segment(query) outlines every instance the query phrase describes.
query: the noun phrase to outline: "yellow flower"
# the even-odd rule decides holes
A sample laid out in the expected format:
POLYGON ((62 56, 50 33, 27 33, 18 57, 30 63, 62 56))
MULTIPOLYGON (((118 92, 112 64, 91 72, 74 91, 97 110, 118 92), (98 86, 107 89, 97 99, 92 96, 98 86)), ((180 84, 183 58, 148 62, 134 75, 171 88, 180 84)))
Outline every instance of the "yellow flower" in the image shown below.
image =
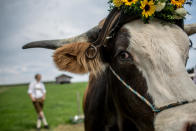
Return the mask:
POLYGON ((142 15, 146 17, 147 19, 150 15, 151 16, 154 14, 156 6, 155 8, 155 6, 153 0, 147 1, 149 0, 143 0, 142 2, 141 0, 141 4, 140 8, 143 10, 142 15))
POLYGON ((185 2, 185 0, 171 0, 171 4, 175 5, 179 8, 183 7, 182 6, 185 2))
POLYGON ((114 3, 115 7, 120 7, 123 3, 123 1, 121 0, 113 0, 113 5, 114 3))
POLYGON ((131 6, 131 5, 136 3, 138 0, 122 0, 125 4, 126 5, 131 6))

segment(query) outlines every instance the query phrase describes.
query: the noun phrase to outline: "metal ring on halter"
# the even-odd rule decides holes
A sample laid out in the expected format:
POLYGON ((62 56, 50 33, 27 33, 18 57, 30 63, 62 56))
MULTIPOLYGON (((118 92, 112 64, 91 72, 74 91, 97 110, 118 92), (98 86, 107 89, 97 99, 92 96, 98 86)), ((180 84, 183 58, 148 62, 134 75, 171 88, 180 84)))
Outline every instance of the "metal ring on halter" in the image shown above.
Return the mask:
POLYGON ((98 50, 96 46, 92 44, 86 49, 85 53, 86 57, 91 60, 95 58, 97 55, 98 50), (93 54, 88 54, 91 53, 93 54))

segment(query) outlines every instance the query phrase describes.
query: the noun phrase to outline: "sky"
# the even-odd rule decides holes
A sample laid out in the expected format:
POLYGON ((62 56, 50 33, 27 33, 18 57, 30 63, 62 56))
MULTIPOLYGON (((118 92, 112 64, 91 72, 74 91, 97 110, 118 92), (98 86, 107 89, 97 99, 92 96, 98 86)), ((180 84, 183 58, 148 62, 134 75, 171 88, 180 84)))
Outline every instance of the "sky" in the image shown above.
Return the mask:
MULTIPOLYGON (((66 72, 62 72, 57 69, 54 64, 52 58, 53 50, 41 49, 34 49, 22 50, 22 46, 27 43, 33 41, 40 40, 59 39, 66 38, 77 35, 84 32, 98 24, 101 19, 107 16, 108 12, 108 0, 50 0, 0 0, 0 68, 0 84, 7 84, 24 83, 32 81, 36 73, 41 73, 44 81, 48 81, 55 80, 55 77, 64 73, 69 75, 73 77, 73 82, 82 81, 88 81, 88 75, 77 75, 66 72)), ((196 2, 194 2, 191 8, 187 7, 188 11, 193 15, 187 17, 185 23, 196 23, 196 7, 196 2)), ((190 58, 187 67, 191 67, 196 64, 196 51, 190 50, 190 58)), ((196 48, 196 35, 191 37, 191 38, 196 48)))

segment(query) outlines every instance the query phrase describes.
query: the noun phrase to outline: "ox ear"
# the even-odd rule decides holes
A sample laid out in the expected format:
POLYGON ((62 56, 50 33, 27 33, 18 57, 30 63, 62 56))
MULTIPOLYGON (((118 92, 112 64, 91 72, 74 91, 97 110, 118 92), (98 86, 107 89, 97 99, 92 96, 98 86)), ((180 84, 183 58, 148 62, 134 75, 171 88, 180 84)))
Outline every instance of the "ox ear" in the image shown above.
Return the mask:
POLYGON ((65 45, 61 47, 56 50, 53 56, 53 59, 57 67, 61 70, 71 72, 71 73, 82 74, 90 72, 94 72, 95 73, 98 71, 100 71, 101 63, 100 57, 98 56, 93 60, 87 60, 85 54, 86 49, 89 47, 90 43, 86 42, 81 42, 79 43, 73 43, 65 45))

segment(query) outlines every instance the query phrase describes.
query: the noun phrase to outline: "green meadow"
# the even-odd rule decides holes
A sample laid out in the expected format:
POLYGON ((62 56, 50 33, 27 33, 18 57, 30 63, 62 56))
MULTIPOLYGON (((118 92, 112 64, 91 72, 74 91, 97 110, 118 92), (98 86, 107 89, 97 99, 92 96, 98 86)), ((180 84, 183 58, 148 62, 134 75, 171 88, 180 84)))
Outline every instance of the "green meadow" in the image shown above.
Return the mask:
MULTIPOLYGON (((28 96, 27 93, 27 89, 28 89, 27 85, 16 85, 18 86, 0 87, 0 131, 26 131, 35 129, 36 121, 37 119, 35 111, 31 101, 28 96)), ((68 124, 70 119, 71 118, 78 113, 77 97, 76 96, 77 92, 79 92, 80 96, 80 109, 82 113, 82 97, 85 89, 87 85, 87 83, 74 83, 72 84, 65 84, 61 85, 53 84, 46 84, 47 93, 44 110, 45 114, 46 117, 51 128, 51 130, 55 129, 57 126, 61 125, 68 124)))

